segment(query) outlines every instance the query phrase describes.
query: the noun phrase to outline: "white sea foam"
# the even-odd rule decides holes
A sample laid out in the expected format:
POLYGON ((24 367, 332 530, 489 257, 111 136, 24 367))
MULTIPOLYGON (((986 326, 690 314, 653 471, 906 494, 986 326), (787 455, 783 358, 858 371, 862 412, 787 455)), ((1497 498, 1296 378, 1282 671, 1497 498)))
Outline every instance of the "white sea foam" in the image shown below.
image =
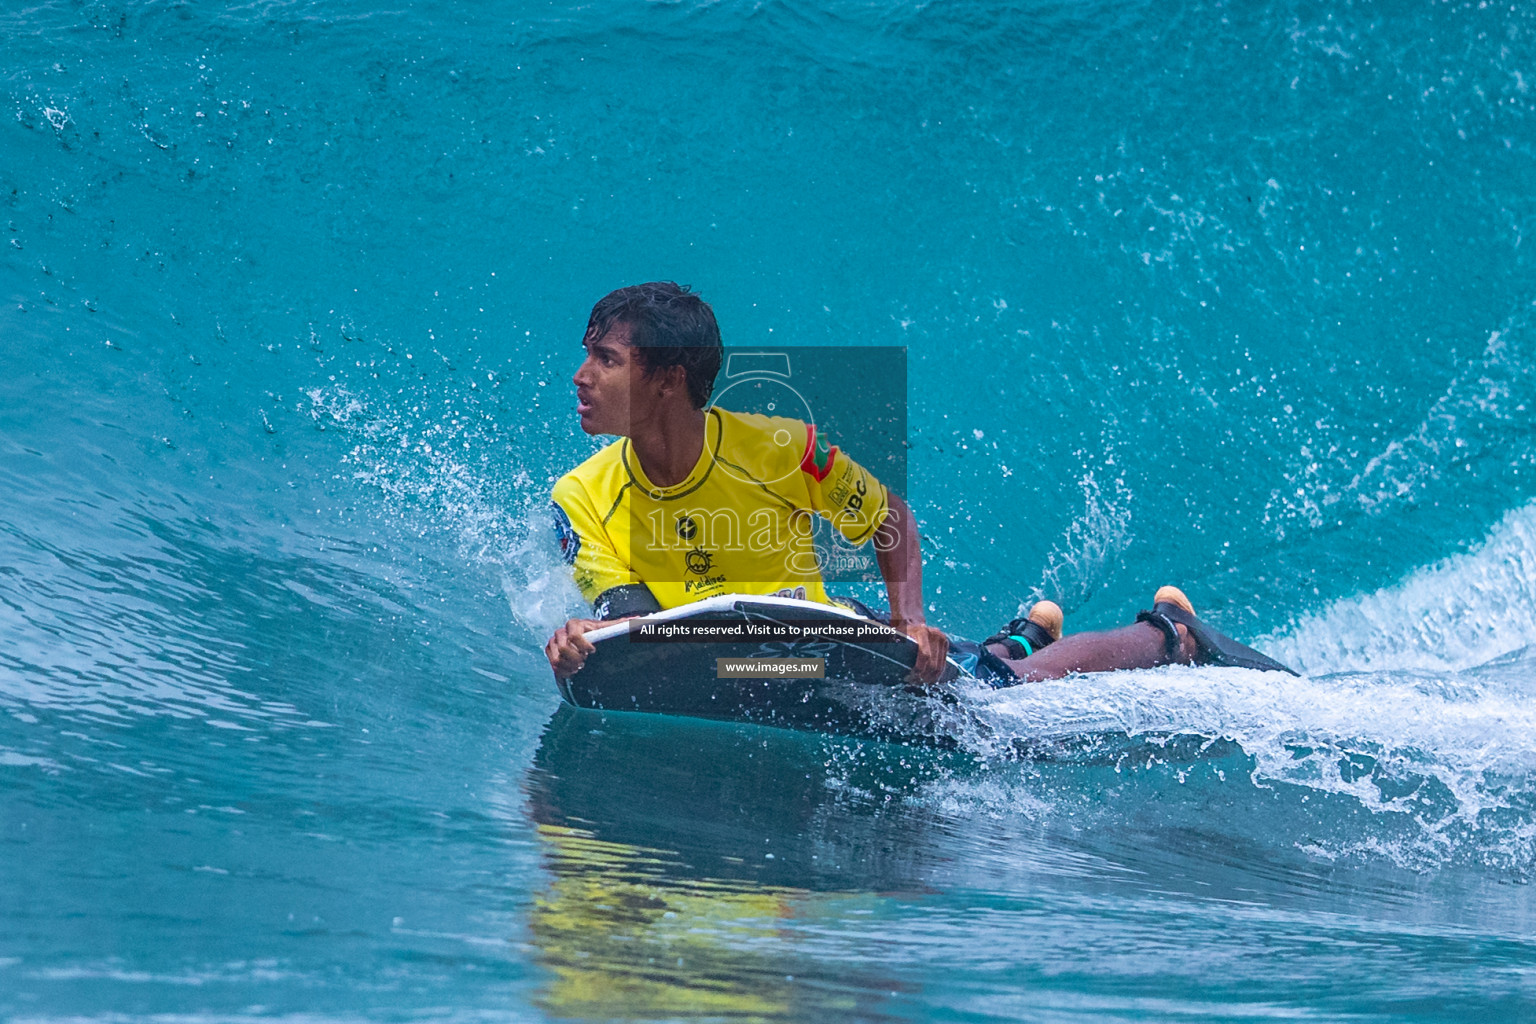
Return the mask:
MULTIPOLYGON (((1536 504, 1509 512, 1478 548, 1421 569, 1393 587, 1338 602, 1258 645, 1306 673, 1301 677, 1236 669, 1170 667, 1156 670, 1099 674, 972 694, 968 705, 976 718, 960 735, 968 748, 987 757, 1058 747, 1070 756, 1161 760, 1157 745, 1176 735, 1235 743, 1247 760, 1249 783, 1259 787, 1283 786, 1341 797, 1372 813, 1344 837, 1325 840, 1297 836, 1297 845, 1327 857, 1384 857, 1416 868, 1459 856, 1529 870, 1536 853, 1536 657, 1527 651, 1536 644, 1536 504), (1084 750, 1084 737, 1122 737, 1129 743, 1084 750)), ((1168 761, 1190 755, 1186 745, 1168 761)))
MULTIPOLYGON (((1329 838, 1297 835, 1294 846, 1322 859, 1383 859, 1419 868, 1462 857, 1526 872, 1536 861, 1536 623, 1536 509, 1536 503, 1510 511, 1477 548, 1415 571, 1397 585, 1337 602, 1257 644, 1305 673, 1302 677, 1228 669, 1177 667, 1086 676, 972 694, 968 706, 975 718, 958 732, 968 749, 987 757, 1005 756, 1021 748, 1095 759, 1163 759, 1158 745, 1177 735, 1235 743, 1247 761, 1246 776, 1228 780, 1262 788, 1284 787, 1343 799, 1370 814, 1329 838), (1084 737, 1121 737, 1124 742, 1084 748, 1084 737)), ((1165 759, 1188 757, 1188 745, 1165 759)))
POLYGON ((1343 599, 1315 614, 1308 614, 1284 632, 1261 639, 1257 645, 1303 673, 1412 671, 1425 672, 1456 671, 1480 665, 1536 643, 1536 507, 1535 503, 1508 512, 1477 548, 1415 571, 1400 583, 1371 594, 1343 599))
MULTIPOLYGON (((1470 678, 1451 688, 1441 678, 1389 673, 1344 674, 1310 678, 1237 669, 1170 667, 1156 670, 1097 674, 1009 688, 979 696, 974 704, 996 735, 1048 739, 1095 733, 1139 735, 1180 733, 1235 739, 1253 756, 1296 746, 1324 746, 1385 756, 1401 755, 1421 765, 1432 762, 1456 768, 1515 775, 1536 772, 1536 704, 1470 678)), ((1296 773, 1277 764, 1266 771, 1278 778, 1295 778, 1296 773)))
MULTIPOLYGON (((1192 757, 1236 755, 1244 766, 1234 775, 1229 764, 1215 774, 1222 784, 1323 795, 1369 813, 1324 838, 1306 832, 1278 839, 1330 858, 1382 858, 1417 869, 1465 857, 1525 872, 1536 860, 1536 705, 1492 678, 1399 673, 1353 673, 1311 678, 1233 669, 1174 668, 1099 674, 972 694, 972 724, 957 731, 966 748, 991 762, 1023 752, 1083 764, 1141 767, 1165 764, 1182 783, 1192 757)), ((1051 812, 1028 793, 1015 799, 1032 820, 1051 812)), ((1314 814, 1328 816, 1323 803, 1314 814)))
POLYGON ((374 488, 385 497, 384 514, 402 528, 420 536, 430 530, 450 538, 461 558, 496 575, 523 641, 538 647, 557 625, 583 608, 579 595, 555 552, 546 485, 536 483, 525 470, 505 475, 488 464, 488 453, 504 450, 506 439, 492 436, 493 424, 467 409, 472 403, 439 397, 441 411, 369 401, 340 384, 308 390, 311 418, 347 431, 353 444, 344 460, 358 483, 374 488))

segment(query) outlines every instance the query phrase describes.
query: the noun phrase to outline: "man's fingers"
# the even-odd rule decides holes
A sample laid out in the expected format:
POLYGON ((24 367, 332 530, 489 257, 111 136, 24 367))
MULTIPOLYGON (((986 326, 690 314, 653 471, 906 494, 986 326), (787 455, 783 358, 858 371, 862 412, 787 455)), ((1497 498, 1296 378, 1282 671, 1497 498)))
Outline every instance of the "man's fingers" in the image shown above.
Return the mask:
POLYGON ((586 657, 595 651, 595 646, 588 640, 578 633, 574 633, 564 638, 561 648, 562 655, 568 659, 574 659, 579 662, 584 661, 586 657))
POLYGON ((948 649, 948 637, 940 630, 930 628, 928 632, 930 643, 928 653, 932 677, 929 681, 936 682, 942 674, 948 649))
POLYGON ((940 630, 924 625, 911 625, 904 630, 917 644, 919 649, 908 680, 929 685, 941 679, 949 644, 947 636, 940 630))
POLYGON ((591 620, 571 619, 558 628, 544 649, 553 670, 558 677, 567 678, 581 669, 588 655, 595 651, 595 646, 582 635, 588 630, 601 624, 591 620))
POLYGON ((943 672, 947 645, 943 639, 935 639, 930 655, 930 663, 931 681, 937 682, 943 672))
POLYGON ((933 682, 933 663, 934 663, 931 640, 925 636, 918 636, 917 639, 919 647, 918 654, 914 666, 914 673, 921 682, 933 682))
POLYGON ((586 656, 577 652, 572 648, 567 646, 558 650, 550 660, 555 673, 562 678, 567 678, 579 671, 584 666, 586 656))
POLYGON ((920 663, 921 667, 920 674, 923 682, 928 683, 937 682, 941 674, 943 661, 935 646, 930 645, 924 652, 920 663))

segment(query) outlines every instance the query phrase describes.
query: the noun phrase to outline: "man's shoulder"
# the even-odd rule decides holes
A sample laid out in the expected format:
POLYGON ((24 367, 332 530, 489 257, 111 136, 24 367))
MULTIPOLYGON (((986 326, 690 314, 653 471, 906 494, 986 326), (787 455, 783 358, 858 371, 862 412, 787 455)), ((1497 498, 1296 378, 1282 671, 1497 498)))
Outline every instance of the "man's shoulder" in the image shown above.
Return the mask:
POLYGON ((721 418, 723 428, 728 434, 751 435, 765 434, 770 436, 776 431, 782 429, 788 430, 803 437, 808 428, 806 422, 794 418, 733 411, 716 406, 711 410, 721 418))
POLYGON ((757 458, 765 458, 775 462, 797 463, 804 457, 811 428, 806 422, 793 418, 732 411, 715 407, 721 422, 720 454, 728 458, 733 454, 744 455, 750 453, 757 458))
POLYGON ((557 498, 577 492, 600 493, 610 489, 619 476, 627 476, 623 463, 624 439, 619 439, 605 446, 559 478, 553 488, 553 495, 557 498))

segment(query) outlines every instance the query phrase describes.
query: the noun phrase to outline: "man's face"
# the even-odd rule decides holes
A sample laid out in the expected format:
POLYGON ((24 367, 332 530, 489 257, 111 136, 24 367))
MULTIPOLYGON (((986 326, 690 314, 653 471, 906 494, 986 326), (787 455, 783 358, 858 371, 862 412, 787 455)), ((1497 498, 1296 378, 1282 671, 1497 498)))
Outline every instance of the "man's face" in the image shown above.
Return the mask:
POLYGON ((582 428, 586 433, 630 436, 652 418, 661 397, 661 375, 649 376, 637 350, 630 342, 631 327, 623 322, 614 324, 606 334, 596 340, 589 336, 582 341, 587 355, 573 378, 577 394, 577 408, 582 428))

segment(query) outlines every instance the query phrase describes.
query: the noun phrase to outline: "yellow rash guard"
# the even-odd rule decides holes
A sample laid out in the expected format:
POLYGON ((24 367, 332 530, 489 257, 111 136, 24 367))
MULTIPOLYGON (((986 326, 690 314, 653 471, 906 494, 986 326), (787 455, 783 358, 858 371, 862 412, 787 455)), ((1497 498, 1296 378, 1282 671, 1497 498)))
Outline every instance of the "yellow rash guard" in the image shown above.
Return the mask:
POLYGON ((609 445, 559 480, 553 489, 554 511, 561 550, 584 597, 596 605, 608 591, 643 583, 665 609, 724 593, 783 594, 828 602, 812 538, 811 513, 826 517, 855 546, 871 539, 889 511, 886 488, 803 421, 711 408, 706 412, 705 443, 699 459, 685 480, 668 488, 648 482, 628 438, 609 445))

